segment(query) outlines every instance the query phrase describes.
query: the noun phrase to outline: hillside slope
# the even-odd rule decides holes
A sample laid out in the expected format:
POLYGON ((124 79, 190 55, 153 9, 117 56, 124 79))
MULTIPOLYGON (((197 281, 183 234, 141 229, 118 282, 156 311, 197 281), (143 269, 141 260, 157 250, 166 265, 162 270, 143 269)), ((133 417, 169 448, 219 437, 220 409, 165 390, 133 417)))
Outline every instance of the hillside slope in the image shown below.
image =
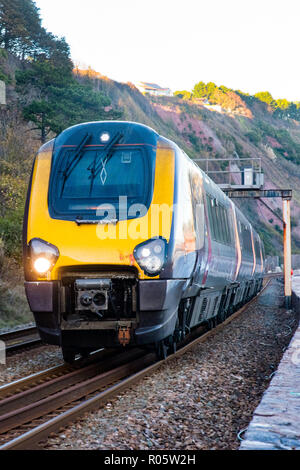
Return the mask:
MULTIPOLYGON (((165 97, 155 98, 142 95, 133 85, 118 83, 94 73, 81 73, 77 69, 77 78, 81 81, 92 80, 94 89, 104 92, 109 96, 113 104, 123 110, 123 119, 141 122, 153 128, 182 147, 191 158, 237 158, 260 157, 265 177, 265 188, 293 189, 292 216, 292 233, 293 253, 300 253, 300 226, 298 221, 300 212, 300 122, 290 119, 280 119, 275 116, 265 103, 255 101, 251 107, 241 99, 237 99, 238 105, 234 110, 223 108, 220 113, 211 106, 206 107, 203 100, 185 100, 178 97, 165 97)), ((282 254, 282 221, 258 201, 248 200, 236 200, 237 204, 243 209, 264 240, 267 254, 282 254)), ((282 199, 268 199, 267 203, 278 215, 282 215, 282 199)))

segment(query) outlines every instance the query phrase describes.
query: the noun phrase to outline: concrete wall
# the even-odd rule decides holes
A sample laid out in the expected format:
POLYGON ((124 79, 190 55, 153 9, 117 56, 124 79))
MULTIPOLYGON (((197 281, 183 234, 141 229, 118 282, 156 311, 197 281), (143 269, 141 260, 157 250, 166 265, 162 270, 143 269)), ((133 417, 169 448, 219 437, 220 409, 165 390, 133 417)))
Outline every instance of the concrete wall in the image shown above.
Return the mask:
POLYGON ((4 82, 0 80, 0 104, 5 105, 6 105, 6 87, 5 82, 4 82))

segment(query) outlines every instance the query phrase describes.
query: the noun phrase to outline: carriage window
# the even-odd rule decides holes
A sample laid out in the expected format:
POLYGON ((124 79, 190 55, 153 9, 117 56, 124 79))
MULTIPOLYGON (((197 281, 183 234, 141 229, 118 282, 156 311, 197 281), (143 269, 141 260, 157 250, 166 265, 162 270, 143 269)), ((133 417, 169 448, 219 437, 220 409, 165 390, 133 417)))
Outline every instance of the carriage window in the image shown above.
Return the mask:
POLYGON ((218 216, 219 222, 219 226, 221 231, 220 234, 220 240, 224 243, 226 244, 227 242, 225 224, 225 219, 224 208, 223 206, 219 204, 218 207, 218 212, 219 218, 218 216))
POLYGON ((242 232, 241 237, 242 235, 243 247, 248 253, 252 253, 252 244, 251 233, 250 228, 245 225, 246 224, 241 223, 242 232))
POLYGON ((221 207, 220 207, 217 199, 214 199, 214 213, 216 228, 217 232, 216 233, 216 240, 222 243, 223 243, 222 223, 221 218, 221 207))
POLYGON ((226 209, 224 208, 223 207, 224 215, 224 224, 225 232, 224 230, 225 235, 225 239, 227 244, 231 244, 231 235, 229 227, 228 213, 226 209))
POLYGON ((255 248, 256 262, 257 264, 261 264, 261 262, 260 247, 258 241, 259 240, 255 240, 255 248))
POLYGON ((216 199, 212 198, 211 201, 212 212, 213 226, 213 237, 216 241, 220 241, 219 228, 218 223, 217 212, 216 199))
POLYGON ((225 221, 226 231, 227 243, 231 245, 232 243, 232 235, 230 221, 230 215, 229 210, 224 208, 224 213, 225 221))

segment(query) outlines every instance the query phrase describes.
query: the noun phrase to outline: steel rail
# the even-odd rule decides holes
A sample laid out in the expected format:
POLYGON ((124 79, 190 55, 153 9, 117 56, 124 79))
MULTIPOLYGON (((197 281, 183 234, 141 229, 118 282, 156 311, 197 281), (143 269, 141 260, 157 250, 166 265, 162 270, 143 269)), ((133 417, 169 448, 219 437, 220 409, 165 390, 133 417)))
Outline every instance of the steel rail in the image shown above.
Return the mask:
POLYGON ((164 359, 144 367, 143 360, 147 358, 151 362, 150 354, 145 356, 139 360, 141 365, 141 370, 137 370, 127 377, 102 391, 58 415, 32 429, 31 430, 1 446, 0 450, 19 449, 35 449, 40 447, 39 444, 47 439, 51 433, 57 432, 71 422, 80 417, 87 412, 93 411, 98 409, 114 397, 138 382, 143 378, 151 374, 164 364, 169 362, 176 358, 180 357, 197 344, 205 342, 210 337, 214 335, 237 317, 249 307, 265 290, 271 281, 270 278, 261 291, 252 299, 246 304, 220 324, 211 330, 203 334, 179 349, 173 354, 164 359))
POLYGON ((75 371, 80 370, 84 367, 91 365, 95 363, 99 364, 99 361, 105 360, 112 357, 116 354, 116 350, 112 349, 102 349, 92 353, 88 358, 81 359, 83 358, 76 359, 73 364, 61 364, 35 373, 7 384, 0 386, 0 403, 9 398, 28 391, 33 391, 34 387, 40 386, 63 376, 65 377, 75 371))
POLYGON ((0 402, 0 435, 6 432, 19 427, 28 422, 57 410, 57 409, 82 398, 124 377, 140 368, 143 363, 147 361, 145 352, 139 349, 133 349, 118 354, 109 361, 93 364, 81 369, 72 372, 64 376, 55 379, 50 382, 44 383, 17 395, 8 398, 0 402))
POLYGON ((14 394, 27 389, 31 386, 33 386, 44 380, 51 379, 51 377, 56 377, 60 375, 68 372, 73 367, 65 364, 60 364, 60 365, 49 368, 39 372, 34 373, 29 376, 25 377, 4 385, 0 386, 0 400, 1 400, 14 394))
POLYGON ((27 327, 19 329, 13 330, 0 334, 0 340, 4 342, 6 347, 6 352, 9 353, 16 352, 26 348, 31 347, 42 344, 42 342, 38 334, 38 329, 34 326, 30 327, 27 327))
POLYGON ((13 344, 9 344, 6 348, 7 353, 13 353, 18 352, 25 349, 30 348, 34 348, 32 347, 38 346, 42 344, 42 340, 39 338, 34 338, 36 339, 31 339, 20 342, 13 344))
POLYGON ((37 333, 37 328, 34 326, 30 326, 32 327, 27 327, 8 331, 0 334, 0 339, 4 341, 8 341, 9 340, 23 338, 24 336, 28 336, 37 333))

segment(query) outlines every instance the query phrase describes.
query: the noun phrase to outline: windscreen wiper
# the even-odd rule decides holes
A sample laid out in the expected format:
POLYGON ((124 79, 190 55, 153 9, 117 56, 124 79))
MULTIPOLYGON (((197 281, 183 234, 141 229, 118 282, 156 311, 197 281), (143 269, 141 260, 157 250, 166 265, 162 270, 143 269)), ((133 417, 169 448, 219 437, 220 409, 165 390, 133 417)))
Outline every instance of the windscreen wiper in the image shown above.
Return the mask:
POLYGON ((77 146, 75 149, 74 154, 70 161, 68 161, 65 168, 63 172, 63 181, 61 191, 61 197, 62 195, 64 190, 65 184, 70 175, 73 171, 81 159, 83 155, 83 149, 84 147, 90 139, 92 134, 86 133, 82 140, 81 141, 77 146))
POLYGON ((100 155, 104 155, 103 156, 99 163, 99 154, 96 154, 93 164, 91 164, 88 168, 89 171, 91 171, 91 175, 90 175, 89 179, 91 179, 91 182, 89 194, 91 195, 93 188, 94 181, 96 177, 105 166, 112 156, 114 151, 113 146, 117 144, 121 139, 123 137, 123 133, 119 132, 112 138, 112 139, 104 148, 100 155))

